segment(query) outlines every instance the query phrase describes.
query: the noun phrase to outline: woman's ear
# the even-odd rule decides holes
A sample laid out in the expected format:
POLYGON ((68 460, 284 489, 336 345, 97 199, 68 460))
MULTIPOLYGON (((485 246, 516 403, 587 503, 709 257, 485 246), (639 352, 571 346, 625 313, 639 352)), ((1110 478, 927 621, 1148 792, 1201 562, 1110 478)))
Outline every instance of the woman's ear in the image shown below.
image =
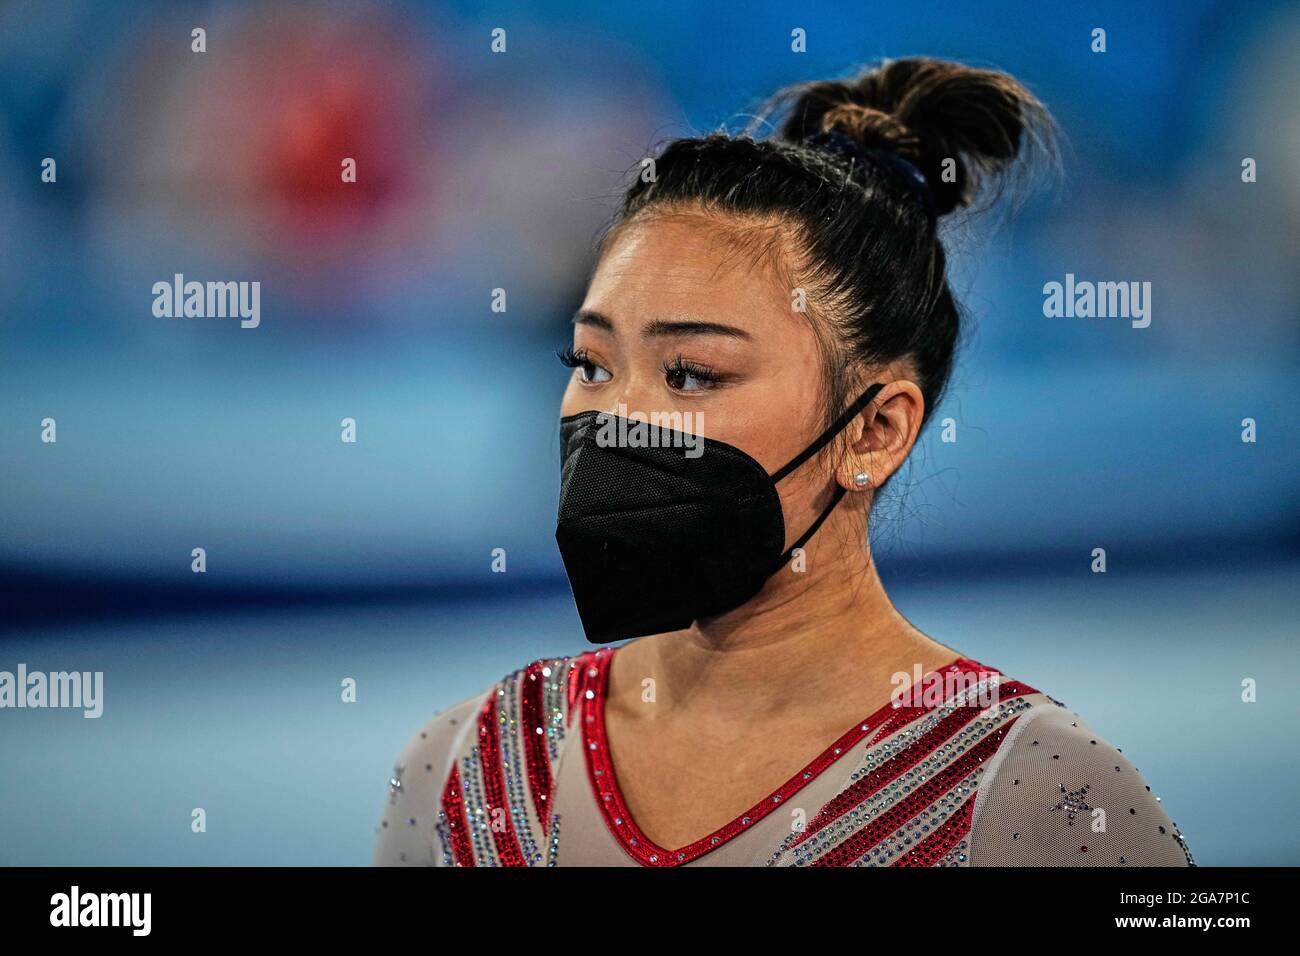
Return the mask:
POLYGON ((891 382, 884 387, 850 427, 848 450, 841 467, 840 482, 846 489, 853 491, 869 491, 879 487, 901 466, 915 443, 924 413, 925 405, 921 390, 914 382, 905 379, 891 382))

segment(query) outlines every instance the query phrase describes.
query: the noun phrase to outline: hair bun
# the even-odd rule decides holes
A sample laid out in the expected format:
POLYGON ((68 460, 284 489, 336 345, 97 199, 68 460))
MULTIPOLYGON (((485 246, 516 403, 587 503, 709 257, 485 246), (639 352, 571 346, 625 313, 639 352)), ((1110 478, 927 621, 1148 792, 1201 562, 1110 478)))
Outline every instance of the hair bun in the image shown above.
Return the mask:
POLYGON ((1023 84, 1006 74, 926 57, 882 62, 847 80, 815 81, 786 88, 775 96, 776 103, 791 102, 793 106, 779 133, 782 139, 798 142, 821 131, 838 130, 866 147, 888 149, 917 167, 926 178, 938 216, 972 203, 985 179, 999 173, 1019 157, 1026 141, 1048 147, 1050 122, 1043 106, 1023 84))
POLYGON ((919 152, 920 139, 913 131, 893 115, 873 107, 847 101, 829 108, 821 119, 821 130, 826 131, 836 131, 846 134, 865 147, 877 146, 896 151, 903 155, 919 152))

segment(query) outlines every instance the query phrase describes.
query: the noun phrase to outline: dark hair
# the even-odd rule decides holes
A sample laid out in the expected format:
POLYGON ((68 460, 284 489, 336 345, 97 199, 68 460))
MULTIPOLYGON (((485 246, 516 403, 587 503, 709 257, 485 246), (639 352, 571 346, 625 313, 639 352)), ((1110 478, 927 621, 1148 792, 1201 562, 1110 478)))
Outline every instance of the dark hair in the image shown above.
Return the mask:
MULTIPOLYGON (((807 277, 809 311, 819 314, 826 329, 819 329, 829 377, 828 412, 834 417, 847 401, 855 367, 906 358, 913 361, 928 417, 940 400, 951 376, 959 331, 959 309, 947 282, 945 253, 933 219, 973 203, 983 184, 1006 170, 1028 143, 1051 148, 1051 122, 1043 106, 1021 83, 1006 74, 933 59, 911 58, 880 63, 851 79, 809 82, 778 91, 759 115, 759 124, 788 106, 789 112, 776 135, 763 139, 721 132, 671 141, 655 159, 654 177, 639 177, 624 196, 622 207, 601 248, 625 225, 647 215, 699 210, 724 222, 735 215, 794 227, 798 243, 793 269, 807 277), (909 171, 925 177, 920 196, 909 171)), ((753 230, 746 237, 759 244, 771 239, 772 230, 753 230)))

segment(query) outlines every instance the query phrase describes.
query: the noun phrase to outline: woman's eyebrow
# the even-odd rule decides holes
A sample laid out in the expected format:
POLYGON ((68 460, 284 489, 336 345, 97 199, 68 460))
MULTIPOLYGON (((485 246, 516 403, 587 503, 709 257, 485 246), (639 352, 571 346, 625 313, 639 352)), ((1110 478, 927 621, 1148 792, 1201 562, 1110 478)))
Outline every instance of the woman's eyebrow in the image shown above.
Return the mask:
POLYGON ((652 337, 682 335, 718 335, 745 340, 750 340, 750 334, 741 328, 720 323, 698 320, 654 320, 642 328, 641 335, 648 338, 652 337))
POLYGON ((608 332, 614 332, 613 324, 606 316, 593 310, 585 309, 579 309, 574 315, 572 321, 574 325, 586 325, 596 327, 608 332))
MULTIPOLYGON (((682 335, 720 335, 743 340, 751 339, 750 334, 741 328, 720 323, 698 320, 654 320, 645 325, 641 331, 641 335, 646 338, 682 335)), ((573 324, 592 326, 612 333, 615 325, 608 317, 596 311, 588 309, 579 309, 573 316, 573 324)))

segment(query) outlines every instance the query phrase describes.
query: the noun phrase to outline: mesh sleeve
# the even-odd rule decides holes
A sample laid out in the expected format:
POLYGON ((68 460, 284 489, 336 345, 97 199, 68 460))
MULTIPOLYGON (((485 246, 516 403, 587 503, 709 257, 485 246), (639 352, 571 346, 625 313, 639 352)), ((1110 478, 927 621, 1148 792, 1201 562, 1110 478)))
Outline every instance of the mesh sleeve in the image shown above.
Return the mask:
POLYGON ((429 866, 442 864, 443 850, 436 829, 444 785, 448 776, 455 746, 466 726, 473 724, 486 694, 479 694, 435 715, 411 740, 399 756, 389 783, 388 795, 379 827, 373 861, 375 866, 429 866))
POLYGON ((1123 753, 1095 735, 1073 712, 1047 699, 1019 721, 988 769, 992 777, 981 784, 973 812, 971 832, 971 866, 1194 866, 1178 830, 1155 795, 1123 753))

